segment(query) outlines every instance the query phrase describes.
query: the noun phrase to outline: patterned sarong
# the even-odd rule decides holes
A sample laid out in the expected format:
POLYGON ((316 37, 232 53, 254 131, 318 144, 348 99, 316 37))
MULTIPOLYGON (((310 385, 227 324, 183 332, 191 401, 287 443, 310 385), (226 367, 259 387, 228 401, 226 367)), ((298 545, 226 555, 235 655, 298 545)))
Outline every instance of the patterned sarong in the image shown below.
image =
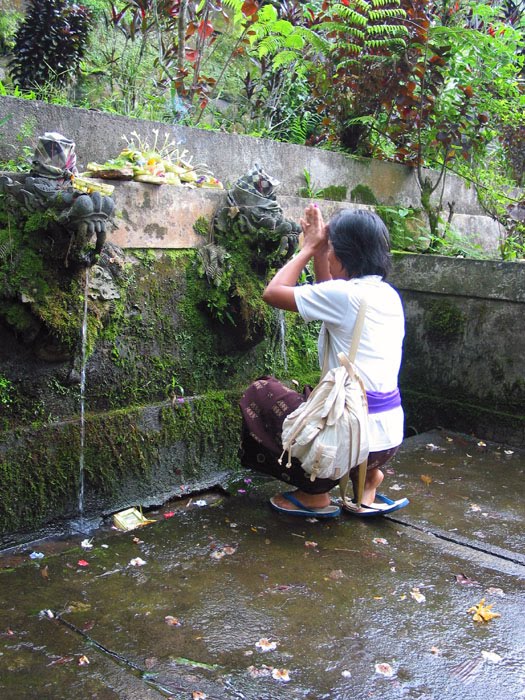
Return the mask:
MULTIPOLYGON (((306 400, 310 389, 301 394, 288 388, 272 376, 263 376, 252 383, 246 391, 240 401, 240 407, 243 418, 240 457, 241 464, 245 467, 268 475, 293 485, 306 493, 315 494, 328 492, 338 484, 338 480, 324 479, 316 479, 312 482, 309 475, 304 472, 299 461, 293 457, 291 468, 279 464, 278 460, 282 453, 281 435, 284 418, 306 400)), ((395 454, 398 447, 369 454, 368 469, 381 467, 395 454)))

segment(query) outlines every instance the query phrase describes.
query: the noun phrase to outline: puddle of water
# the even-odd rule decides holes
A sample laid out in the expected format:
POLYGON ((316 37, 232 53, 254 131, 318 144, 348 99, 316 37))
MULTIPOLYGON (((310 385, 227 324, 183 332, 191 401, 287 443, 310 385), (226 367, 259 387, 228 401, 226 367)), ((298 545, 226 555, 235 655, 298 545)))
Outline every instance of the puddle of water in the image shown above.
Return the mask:
POLYGON ((349 518, 314 523, 274 514, 266 504, 273 485, 265 483, 246 493, 224 498, 209 494, 167 506, 153 515, 159 522, 125 534, 106 528, 92 533, 92 550, 81 549, 79 536, 62 541, 60 546, 42 543, 45 559, 26 562, 11 571, 0 572, 0 629, 13 632, 0 635, 1 662, 8 671, 0 681, 3 697, 42 697, 42 682, 59 684, 64 697, 85 699, 88 686, 101 697, 108 671, 89 639, 119 655, 144 673, 143 685, 161 696, 190 697, 195 689, 214 699, 275 700, 286 698, 328 699, 401 698, 476 700, 519 697, 525 689, 525 645, 520 622, 525 599, 523 581, 448 554, 446 547, 432 547, 411 537, 407 529, 385 519, 369 522, 349 518), (485 624, 475 624, 467 610, 484 597, 502 617, 485 624), (55 620, 37 615, 43 609, 53 609, 80 632, 76 634, 55 620), (460 585, 454 577, 461 573, 478 582, 477 586, 460 585), (88 667, 77 666, 82 653, 92 658, 88 667), (73 662, 49 665, 62 656, 73 656, 73 662), (263 638, 276 648, 263 652, 263 638), (26 695, 10 695, 18 686, 26 695), (5 678, 17 680, 7 687, 5 678))

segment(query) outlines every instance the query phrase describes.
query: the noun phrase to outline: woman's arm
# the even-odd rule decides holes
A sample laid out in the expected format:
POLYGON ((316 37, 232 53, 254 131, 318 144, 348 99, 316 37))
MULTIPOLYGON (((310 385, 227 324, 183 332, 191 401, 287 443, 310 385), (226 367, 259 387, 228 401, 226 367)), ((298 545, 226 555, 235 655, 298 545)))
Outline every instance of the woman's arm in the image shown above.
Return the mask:
POLYGON ((314 258, 314 268, 316 276, 316 281, 321 282, 331 278, 328 267, 327 252, 327 231, 320 212, 316 205, 309 205, 305 211, 305 218, 300 221, 304 236, 304 243, 299 252, 292 258, 276 273, 263 292, 263 300, 271 306, 290 311, 298 311, 295 299, 294 288, 303 270, 311 259, 314 258))

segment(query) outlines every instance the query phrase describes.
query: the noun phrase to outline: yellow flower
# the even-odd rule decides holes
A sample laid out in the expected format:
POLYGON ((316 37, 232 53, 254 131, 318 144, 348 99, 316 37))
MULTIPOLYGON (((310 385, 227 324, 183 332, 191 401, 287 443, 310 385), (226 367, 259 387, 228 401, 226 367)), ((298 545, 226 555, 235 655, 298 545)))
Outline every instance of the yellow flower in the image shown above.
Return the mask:
POLYGON ((485 605, 485 598, 483 598, 478 604, 468 609, 466 613, 473 613, 473 621, 480 622, 487 622, 494 618, 498 618, 502 616, 498 613, 490 611, 493 606, 492 604, 488 605, 485 605))

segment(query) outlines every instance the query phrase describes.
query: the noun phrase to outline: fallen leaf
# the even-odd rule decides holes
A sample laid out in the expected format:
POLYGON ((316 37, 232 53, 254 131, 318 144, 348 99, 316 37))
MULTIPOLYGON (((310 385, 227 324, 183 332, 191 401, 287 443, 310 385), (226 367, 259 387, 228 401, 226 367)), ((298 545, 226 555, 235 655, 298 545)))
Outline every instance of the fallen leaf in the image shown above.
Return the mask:
POLYGON ((268 676, 272 673, 274 669, 263 664, 260 668, 254 667, 256 666, 250 665, 247 670, 251 677, 254 678, 268 676))
POLYGON ((469 586, 479 586, 480 584, 476 581, 466 576, 462 573, 455 575, 455 578, 456 582, 462 585, 469 586))
POLYGON ((421 593, 420 592, 418 588, 413 588, 410 593, 411 597, 419 603, 422 603, 426 601, 426 597, 421 593))
POLYGON ((77 562, 77 565, 83 567, 87 567, 89 566, 89 562, 85 560, 82 559, 77 562))
POLYGON ((69 613, 80 613, 91 610, 91 604, 81 601, 73 601, 66 606, 65 611, 69 613))
POLYGON ((40 569, 40 573, 43 579, 48 580, 49 578, 49 576, 48 565, 46 565, 40 569))
POLYGON ((422 474, 421 476, 420 474, 420 479, 424 484, 429 485, 431 484, 433 480, 430 476, 422 474))
POLYGON ((373 543, 378 544, 388 545, 388 541, 385 538, 377 537, 372 539, 373 543))
POLYGON ((478 604, 468 609, 466 613, 473 613, 473 621, 480 622, 487 622, 494 618, 498 618, 502 616, 498 613, 492 611, 493 604, 485 605, 485 598, 483 598, 478 604))
POLYGON ((382 662, 384 663, 379 663, 375 665, 375 672, 388 678, 392 677, 394 674, 394 670, 390 664, 382 662))
POLYGON ((313 548, 317 547, 317 542, 311 541, 305 541, 305 547, 309 548, 313 548))
POLYGON ((333 580, 339 580, 345 578, 345 575, 342 570, 334 570, 329 573, 329 578, 333 580))
POLYGON ((46 666, 50 667, 56 665, 62 665, 68 663, 69 663, 74 660, 74 656, 63 656, 61 657, 56 659, 52 661, 46 666))
POLYGON ((505 595, 504 590, 498 587, 489 587, 486 592, 491 595, 496 595, 502 597, 506 596, 505 595))
POLYGON ((85 655, 83 655, 79 657, 78 661, 78 665, 82 666, 87 665, 90 663, 88 657, 85 655))

